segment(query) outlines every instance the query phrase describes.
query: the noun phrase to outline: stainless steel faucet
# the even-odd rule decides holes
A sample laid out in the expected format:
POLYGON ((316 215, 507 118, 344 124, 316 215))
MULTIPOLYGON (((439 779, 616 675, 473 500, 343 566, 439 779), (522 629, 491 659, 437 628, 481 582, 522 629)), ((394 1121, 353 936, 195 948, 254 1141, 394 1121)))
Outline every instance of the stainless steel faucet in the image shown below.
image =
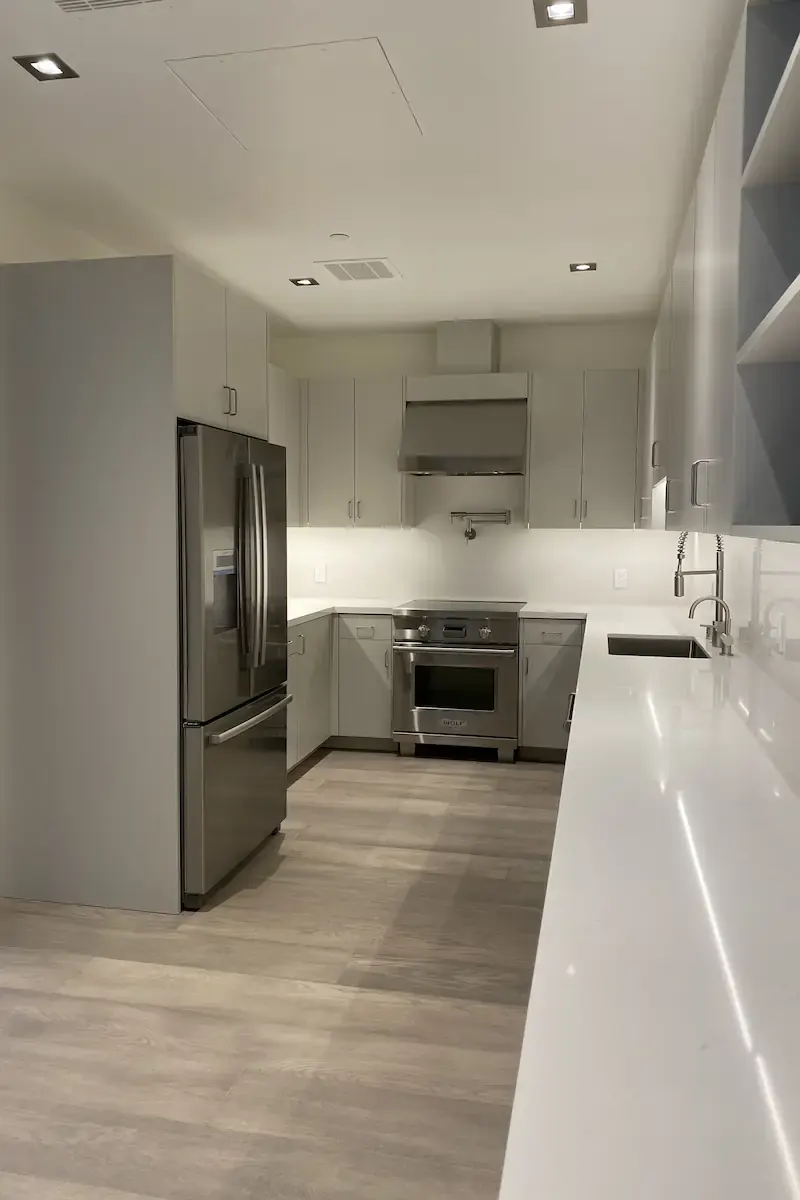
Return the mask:
POLYGON ((716 622, 723 622, 725 563, 723 540, 721 535, 716 535, 716 565, 714 569, 696 570, 684 570, 682 565, 685 557, 685 544, 688 537, 688 531, 684 531, 679 535, 678 544, 678 557, 677 566, 674 577, 674 595, 679 598, 684 596, 685 592, 684 578, 688 576, 715 575, 714 597, 717 601, 716 622))
POLYGON ((709 595, 695 600, 690 606, 689 617, 693 618, 699 605, 704 602, 711 601, 717 605, 717 610, 724 610, 724 618, 720 620, 715 620, 711 626, 706 627, 711 639, 712 645, 720 649, 722 655, 728 656, 732 655, 733 638, 731 631, 731 614, 729 605, 718 595, 709 595))

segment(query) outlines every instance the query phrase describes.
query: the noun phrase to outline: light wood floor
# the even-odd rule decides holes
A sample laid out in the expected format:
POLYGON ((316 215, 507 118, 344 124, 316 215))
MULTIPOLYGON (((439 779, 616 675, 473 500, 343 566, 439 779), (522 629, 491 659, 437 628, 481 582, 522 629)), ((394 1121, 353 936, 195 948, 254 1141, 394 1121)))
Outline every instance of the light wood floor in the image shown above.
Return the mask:
POLYGON ((284 830, 205 912, 174 918, 0 901, 0 1200, 205 1200, 496 1200, 557 810, 561 769, 331 753, 292 787, 284 830))

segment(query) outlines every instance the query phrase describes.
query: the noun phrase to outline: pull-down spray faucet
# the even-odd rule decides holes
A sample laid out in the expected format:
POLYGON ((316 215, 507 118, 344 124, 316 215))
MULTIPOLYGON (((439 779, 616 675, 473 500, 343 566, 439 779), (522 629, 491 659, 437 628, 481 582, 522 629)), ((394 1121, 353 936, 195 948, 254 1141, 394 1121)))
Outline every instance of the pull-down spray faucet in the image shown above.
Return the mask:
MULTIPOLYGON (((716 534, 716 566, 712 569, 684 570, 685 547, 689 531, 684 531, 679 534, 677 550, 677 565, 674 577, 674 595, 679 598, 685 595, 685 576, 715 575, 714 597, 705 597, 716 601, 715 623, 712 627, 715 646, 722 644, 725 653, 725 643, 720 640, 722 633, 730 635, 730 611, 724 600, 725 561, 723 539, 721 535, 716 534)), ((695 602, 690 612, 690 616, 694 616, 695 602)))

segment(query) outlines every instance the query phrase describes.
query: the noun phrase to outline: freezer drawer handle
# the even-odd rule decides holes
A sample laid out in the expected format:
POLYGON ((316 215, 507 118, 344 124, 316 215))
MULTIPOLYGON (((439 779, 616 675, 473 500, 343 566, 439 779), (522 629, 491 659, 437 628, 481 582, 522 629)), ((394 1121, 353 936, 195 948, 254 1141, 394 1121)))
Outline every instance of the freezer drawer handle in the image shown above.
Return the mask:
POLYGON ((294 698, 291 694, 266 711, 221 734, 210 735, 208 740, 211 745, 220 745, 228 742, 262 723, 286 709, 294 698))

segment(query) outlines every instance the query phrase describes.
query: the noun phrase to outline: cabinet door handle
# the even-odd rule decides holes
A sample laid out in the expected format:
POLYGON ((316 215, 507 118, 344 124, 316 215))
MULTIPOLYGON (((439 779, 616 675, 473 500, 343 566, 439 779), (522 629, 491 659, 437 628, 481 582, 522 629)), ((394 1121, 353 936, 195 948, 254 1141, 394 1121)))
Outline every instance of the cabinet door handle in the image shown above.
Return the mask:
POLYGON ((353 516, 353 502, 351 499, 348 503, 348 516, 351 520, 353 516))
POLYGON ((300 655, 305 655, 305 635, 299 633, 298 637, 300 641, 301 645, 300 652, 299 650, 300 655))
POLYGON ((223 410, 223 415, 232 415, 232 388, 227 385, 223 385, 224 392, 227 393, 227 399, 226 404, 223 410))
POLYGON ((526 654, 524 661, 524 675, 528 677, 529 671, 529 658, 526 654))
POLYGON ((576 693, 572 692, 569 697, 567 713, 564 722, 564 729, 569 732, 572 722, 574 709, 576 698, 576 693))
POLYGON ((583 519, 586 520, 588 516, 588 500, 584 500, 583 505, 583 519))
POLYGON ((359 500, 356 506, 356 511, 357 519, 361 519, 362 502, 359 500))
POLYGON ((658 448, 660 444, 659 439, 652 442, 651 455, 651 468, 658 468, 662 465, 659 460, 658 448))
POLYGON ((385 659, 385 667, 388 674, 390 670, 390 650, 387 648, 385 652, 384 661, 385 659))
POLYGON ((573 519, 577 519, 578 515, 578 501, 576 498, 573 503, 573 519))
POLYGON ((703 509, 709 507, 708 502, 701 504, 698 499, 699 491, 698 477, 700 465, 710 466, 710 460, 706 460, 703 459, 694 461, 691 466, 690 489, 690 503, 692 507, 703 509))
POLYGON ((667 479, 666 483, 665 506, 666 512, 670 514, 674 513, 676 510, 672 508, 671 499, 672 486, 676 481, 673 479, 667 479))
POLYGON ((234 386, 229 389, 231 396, 231 410, 230 415, 234 416, 238 415, 238 391, 234 386))

